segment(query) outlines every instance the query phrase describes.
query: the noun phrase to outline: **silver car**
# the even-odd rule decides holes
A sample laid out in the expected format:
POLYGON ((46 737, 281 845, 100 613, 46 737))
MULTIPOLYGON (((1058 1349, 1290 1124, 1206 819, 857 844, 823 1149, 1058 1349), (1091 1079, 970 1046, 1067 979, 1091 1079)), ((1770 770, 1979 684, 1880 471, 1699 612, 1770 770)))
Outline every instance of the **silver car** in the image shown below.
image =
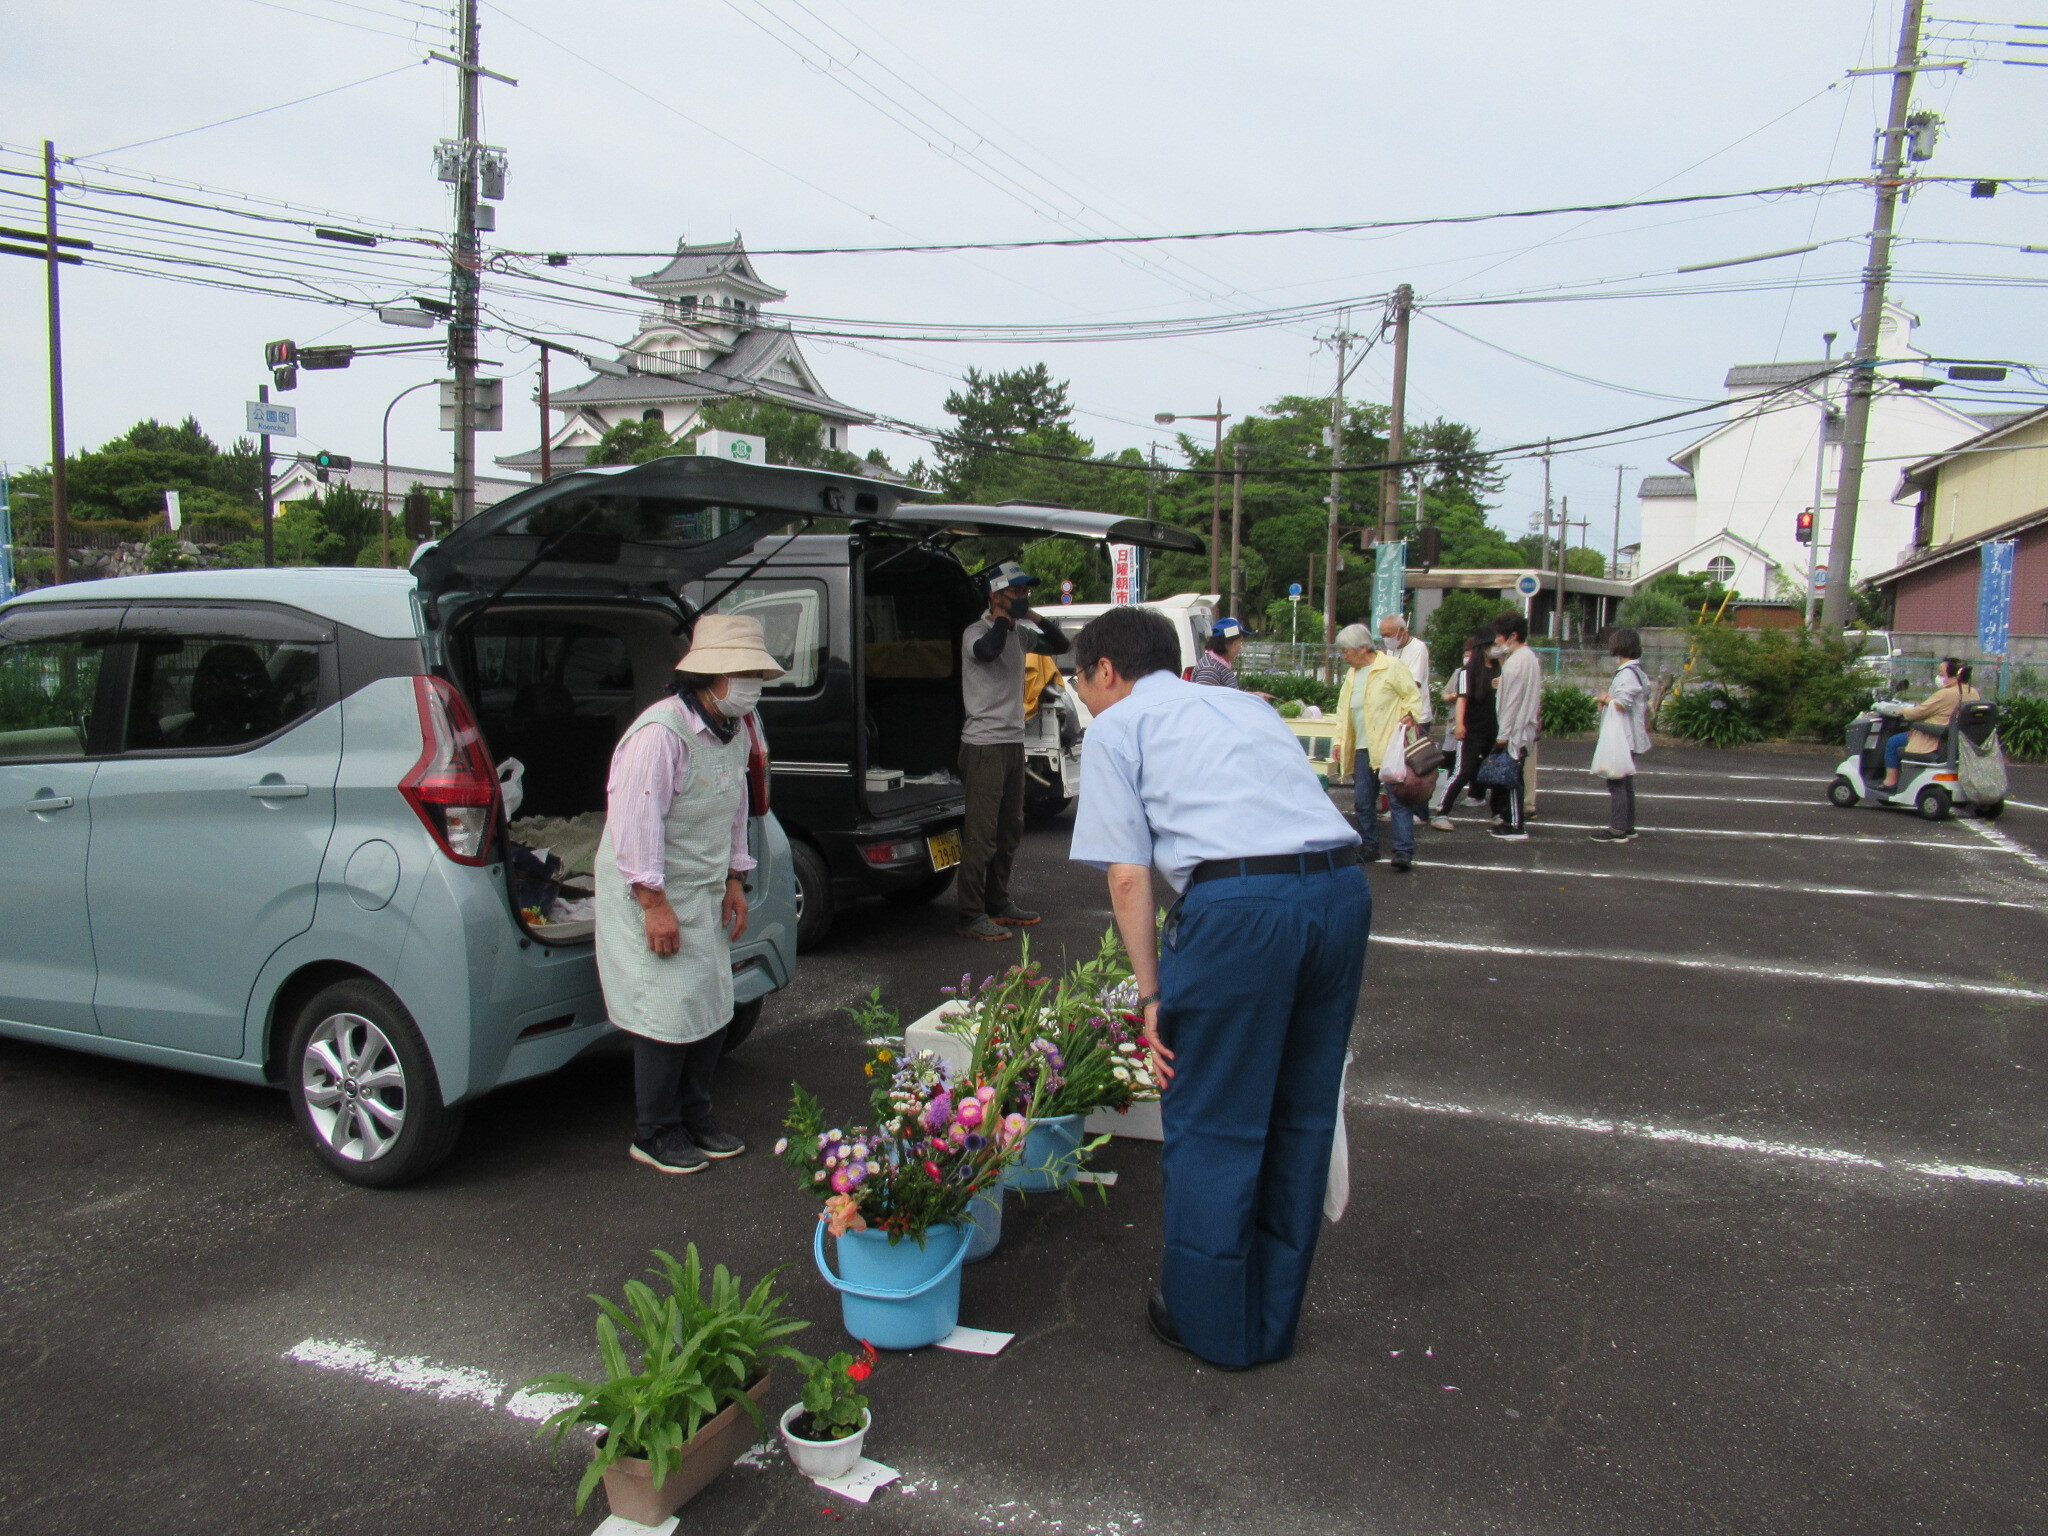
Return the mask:
MULTIPOLYGON (((555 1070, 609 1035, 583 895, 613 746, 623 728, 667 687, 691 616, 679 589, 796 521, 857 510, 876 490, 857 478, 688 457, 564 476, 510 498, 417 555, 410 571, 326 568, 197 572, 122 578, 36 591, 0 607, 0 1034, 286 1089, 315 1151, 346 1180, 393 1186, 433 1168, 453 1146, 465 1103, 496 1087, 555 1070), (500 776, 510 758, 523 765, 519 815, 508 820, 500 776)), ((787 840, 766 807, 768 764, 755 763, 750 927, 734 949, 735 1045, 795 966, 795 887, 787 840)))

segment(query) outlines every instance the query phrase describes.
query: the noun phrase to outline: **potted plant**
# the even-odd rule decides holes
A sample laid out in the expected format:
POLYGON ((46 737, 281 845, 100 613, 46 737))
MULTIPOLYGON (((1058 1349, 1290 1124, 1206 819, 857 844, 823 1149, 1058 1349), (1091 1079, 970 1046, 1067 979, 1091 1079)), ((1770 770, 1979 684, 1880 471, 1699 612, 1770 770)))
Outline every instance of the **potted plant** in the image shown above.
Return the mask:
POLYGON ((813 1479, 832 1479, 849 1473, 861 1458, 865 1434, 872 1421, 867 1398, 856 1389, 872 1372, 878 1358, 873 1345, 863 1340, 859 1359, 844 1351, 823 1360, 803 1356, 806 1377, 801 1400, 784 1411, 779 1426, 794 1466, 813 1479))
POLYGON ((656 1249, 658 1288, 634 1279, 624 1287, 624 1305, 593 1294, 600 1311, 595 1328, 606 1375, 595 1382, 557 1373, 527 1383, 527 1389, 570 1395, 576 1400, 544 1421, 541 1432, 553 1431, 556 1445, 575 1426, 597 1431, 591 1462, 578 1487, 575 1509, 580 1513, 601 1480, 613 1514, 651 1526, 666 1519, 750 1448, 764 1422, 761 1407, 776 1359, 807 1359, 779 1340, 810 1325, 780 1316, 785 1300, 774 1293, 772 1272, 749 1291, 723 1265, 715 1266, 706 1298, 698 1252, 692 1243, 681 1262, 656 1249))

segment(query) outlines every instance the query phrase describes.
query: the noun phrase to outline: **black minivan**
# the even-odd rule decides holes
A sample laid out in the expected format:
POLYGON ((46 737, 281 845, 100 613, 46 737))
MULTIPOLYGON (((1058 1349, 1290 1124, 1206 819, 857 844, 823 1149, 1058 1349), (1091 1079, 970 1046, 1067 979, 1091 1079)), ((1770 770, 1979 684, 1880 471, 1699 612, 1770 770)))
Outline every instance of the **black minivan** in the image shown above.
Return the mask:
POLYGON ((1044 505, 934 505, 883 497, 874 517, 852 519, 849 532, 776 534, 687 591, 693 605, 760 618, 772 653, 789 670, 763 692, 760 711, 772 751, 773 808, 789 835, 798 888, 800 949, 822 941, 839 909, 868 894, 907 904, 931 901, 950 888, 959 859, 964 799, 956 768, 963 716, 959 641, 985 603, 952 546, 969 537, 1058 535, 1201 553, 1199 537, 1173 525, 1044 505))

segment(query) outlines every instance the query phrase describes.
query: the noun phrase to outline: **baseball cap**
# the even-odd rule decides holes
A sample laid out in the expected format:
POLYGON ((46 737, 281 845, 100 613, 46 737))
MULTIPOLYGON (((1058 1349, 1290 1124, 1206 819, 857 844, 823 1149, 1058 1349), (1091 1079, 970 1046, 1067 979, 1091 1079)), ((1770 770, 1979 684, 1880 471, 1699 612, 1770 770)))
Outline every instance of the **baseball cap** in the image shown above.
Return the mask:
POLYGON ((979 578, 986 592, 991 594, 1017 587, 1037 584, 1039 579, 1031 574, 1015 561, 1003 561, 979 573, 979 578))
POLYGON ((1233 617, 1225 617, 1215 621, 1211 628, 1211 637, 1226 639, 1238 637, 1245 633, 1243 626, 1239 620, 1233 617))

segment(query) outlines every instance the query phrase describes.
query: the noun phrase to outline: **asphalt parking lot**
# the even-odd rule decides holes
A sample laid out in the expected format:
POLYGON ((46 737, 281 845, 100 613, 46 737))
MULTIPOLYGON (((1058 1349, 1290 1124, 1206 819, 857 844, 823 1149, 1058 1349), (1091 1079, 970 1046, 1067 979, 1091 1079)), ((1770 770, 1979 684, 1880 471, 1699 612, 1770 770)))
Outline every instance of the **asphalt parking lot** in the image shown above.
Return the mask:
MULTIPOLYGON (((905 1474, 865 1508, 820 1493, 774 1455, 729 1473, 687 1509, 684 1530, 722 1536, 862 1524, 879 1531, 1195 1536, 1199 1533, 2037 1532, 2048 1528, 2043 1466, 2048 1184, 2048 769, 2014 770, 2015 805, 1996 826, 1826 806, 1827 754, 1661 750, 1644 759, 1636 844, 1591 844, 1606 803, 1580 744, 1548 745, 1531 842, 1495 843, 1472 812, 1454 834, 1424 833, 1413 873, 1374 866, 1375 928, 1347 1098, 1355 1192, 1346 1220, 1326 1230, 1294 1361, 1237 1376, 1206 1371, 1149 1339, 1140 1313, 1158 1245, 1156 1148, 1119 1141, 1101 1160, 1121 1176, 1105 1204, 1013 1203, 1000 1251, 967 1272, 963 1322, 1018 1334, 1001 1356, 887 1356, 872 1382, 871 1454, 905 1474)), ((652 1249, 691 1242, 750 1277, 779 1264, 819 1347, 837 1339, 837 1301, 809 1268, 810 1206, 766 1153, 793 1077, 850 1111, 860 1098, 859 1040, 839 1010, 877 986, 911 1018, 1004 951, 954 939, 947 906, 854 911, 725 1069, 720 1103, 755 1153, 684 1180, 628 1164, 629 1076, 623 1057, 599 1058, 477 1104, 453 1161, 417 1188, 376 1194, 335 1182, 299 1144, 281 1095, 0 1041, 0 1383, 13 1410, 0 1476, 0 1530, 29 1533, 591 1532, 602 1511, 572 1514, 573 1461, 553 1461, 506 1395, 529 1375, 596 1366, 587 1291, 616 1292, 652 1249)), ((1034 950, 1089 952, 1109 918, 1100 876, 1067 864, 1064 825, 1026 841, 1020 894, 1047 911, 1034 950)))

